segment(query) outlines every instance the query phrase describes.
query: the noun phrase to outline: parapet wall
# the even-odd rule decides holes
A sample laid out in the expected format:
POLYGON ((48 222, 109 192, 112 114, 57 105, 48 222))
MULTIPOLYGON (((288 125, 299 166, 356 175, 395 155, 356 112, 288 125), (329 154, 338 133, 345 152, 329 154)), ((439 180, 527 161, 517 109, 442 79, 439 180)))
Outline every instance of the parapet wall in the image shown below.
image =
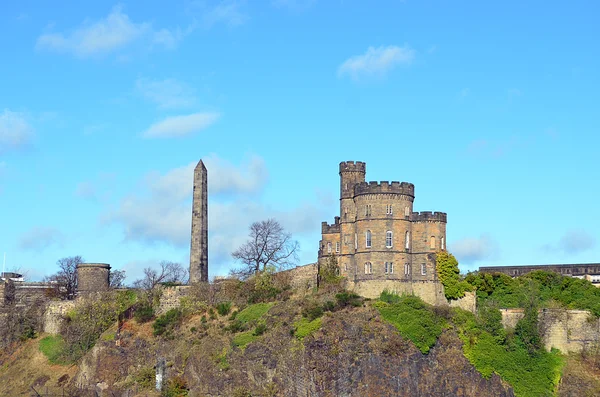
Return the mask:
POLYGON ((181 298, 182 298, 188 295, 190 286, 185 286, 163 287, 159 305, 156 312, 157 315, 161 315, 172 309, 179 308, 181 303, 181 298))
POLYGON ((358 172, 365 173, 366 171, 366 163, 359 161, 345 161, 340 163, 339 169, 340 173, 343 172, 358 172))
POLYGON ((290 281, 292 288, 302 291, 309 290, 316 286, 317 276, 318 272, 318 268, 317 263, 307 264, 309 265, 298 266, 292 269, 287 270, 280 273, 285 273, 289 274, 291 278, 290 281))
POLYGON ((355 196, 367 194, 382 194, 386 193, 391 194, 400 194, 410 196, 414 198, 414 186, 412 183, 395 181, 391 182, 385 181, 380 182, 374 181, 368 182, 362 182, 354 186, 354 192, 355 196))
POLYGON ((439 212, 423 211, 421 212, 412 212, 410 218, 411 221, 416 222, 430 221, 447 223, 447 213, 439 212))
POLYGON ((336 216, 334 219, 334 224, 329 224, 326 222, 322 222, 322 234, 333 234, 340 233, 341 229, 340 221, 340 217, 336 216))
MULTIPOLYGON (((556 348, 565 353, 572 352, 579 352, 588 347, 593 346, 598 344, 600 340, 600 320, 588 311, 582 310, 548 309, 541 309, 538 315, 540 330, 546 349, 556 348)), ((524 317, 524 310, 518 309, 501 309, 502 317, 502 322, 505 328, 514 328, 519 320, 524 317)))

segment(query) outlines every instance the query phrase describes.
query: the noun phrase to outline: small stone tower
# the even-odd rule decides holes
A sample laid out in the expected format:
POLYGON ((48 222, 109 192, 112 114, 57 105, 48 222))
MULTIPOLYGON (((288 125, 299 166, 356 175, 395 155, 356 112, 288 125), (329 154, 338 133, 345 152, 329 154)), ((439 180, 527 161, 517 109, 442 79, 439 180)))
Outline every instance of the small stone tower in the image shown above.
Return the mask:
POLYGON ((97 263, 82 263, 77 265, 77 276, 78 286, 77 288, 79 296, 82 296, 97 292, 105 291, 109 289, 109 277, 111 268, 109 264, 97 263))
POLYGON ((208 194, 207 183, 207 170, 202 160, 200 160, 194 171, 193 199, 192 212, 191 241, 190 254, 190 266, 189 271, 190 283, 200 282, 204 282, 208 281, 208 202, 207 198, 208 194))

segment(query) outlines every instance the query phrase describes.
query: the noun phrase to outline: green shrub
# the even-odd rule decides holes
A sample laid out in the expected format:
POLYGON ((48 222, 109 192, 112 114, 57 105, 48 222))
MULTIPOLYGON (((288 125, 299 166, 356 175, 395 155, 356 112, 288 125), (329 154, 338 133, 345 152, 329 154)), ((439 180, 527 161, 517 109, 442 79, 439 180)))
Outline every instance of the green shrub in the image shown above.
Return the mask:
POLYGON ((323 304, 322 308, 324 312, 327 311, 333 312, 335 310, 336 306, 334 302, 332 301, 327 301, 323 304))
POLYGON ((443 319, 435 315, 433 308, 425 303, 419 298, 415 296, 394 296, 387 291, 386 294, 382 294, 383 298, 394 303, 389 303, 385 301, 376 302, 375 306, 385 320, 389 322, 396 327, 402 336, 411 340, 425 355, 433 347, 442 331, 444 323, 443 319))
POLYGON ((154 336, 171 336, 173 331, 180 323, 182 319, 182 313, 180 309, 171 309, 164 314, 158 317, 155 321, 153 325, 153 332, 154 336))
POLYGON ((216 309, 217 307, 217 311, 220 316, 224 316, 228 315, 231 309, 231 302, 227 301, 226 302, 222 302, 218 304, 217 303, 216 309))
POLYGON ((229 325, 224 328, 227 331, 234 333, 240 332, 246 330, 246 324, 241 321, 237 319, 232 321, 229 325))
POLYGON ((445 295, 448 300, 455 300, 464 297, 466 291, 470 291, 473 289, 472 285, 465 281, 460 279, 458 264, 458 262, 452 254, 446 251, 439 251, 436 255, 436 267, 439 278, 444 287, 445 295))
POLYGON ((148 303, 144 303, 135 308, 134 316, 135 320, 139 323, 144 323, 149 321, 153 319, 155 314, 152 305, 148 303))
POLYGON ((52 364, 66 364, 63 360, 63 355, 65 346, 65 342, 61 336, 47 336, 39 341, 39 349, 47 358, 52 364))
POLYGON ((314 301, 309 301, 307 302, 306 302, 302 310, 302 314, 304 318, 305 317, 310 321, 311 321, 322 316, 323 314, 323 308, 318 302, 314 301))
POLYGON ((168 380, 162 395, 165 397, 181 397, 188 396, 189 389, 188 385, 186 381, 183 377, 179 376, 174 376, 168 380))
POLYGON ((356 307, 362 306, 364 300, 360 296, 354 293, 346 291, 341 292, 335 295, 338 307, 342 308, 347 306, 351 306, 356 307))
POLYGON ((294 334, 297 339, 301 340, 310 335, 316 331, 321 328, 322 322, 322 318, 320 317, 313 320, 312 321, 306 318, 302 318, 302 319, 294 323, 294 334))
POLYGON ((156 372, 154 368, 150 367, 143 367, 136 372, 133 376, 133 381, 143 389, 150 389, 155 387, 156 381, 155 376, 156 372))
POLYGON ((233 342, 235 345, 242 349, 243 349, 250 343, 256 340, 257 338, 253 331, 248 331, 237 334, 234 338, 233 342))
POLYGON ((259 323, 255 328, 253 334, 255 336, 259 336, 263 334, 267 331, 267 327, 266 324, 262 323, 259 323))

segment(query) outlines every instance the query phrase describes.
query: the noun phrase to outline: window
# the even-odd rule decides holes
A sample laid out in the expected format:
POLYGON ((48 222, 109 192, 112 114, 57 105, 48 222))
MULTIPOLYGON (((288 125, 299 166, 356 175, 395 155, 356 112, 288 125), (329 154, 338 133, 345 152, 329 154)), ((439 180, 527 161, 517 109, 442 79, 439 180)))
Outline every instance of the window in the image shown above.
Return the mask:
POLYGON ((394 273, 393 262, 385 262, 384 266, 384 270, 386 274, 392 274, 394 273))
POLYGON ((393 245, 393 232, 391 231, 387 231, 386 234, 386 246, 387 248, 391 248, 393 245))
POLYGON ((369 248, 371 247, 372 243, 372 237, 371 232, 372 231, 368 230, 366 232, 366 247, 369 248))
POLYGON ((372 274, 372 266, 371 262, 366 262, 365 265, 365 274, 372 274))
POLYGON ((393 205, 390 204, 386 205, 386 214, 390 215, 393 214, 392 207, 392 206, 393 205))
POLYGON ((421 275, 425 276, 426 274, 426 265, 427 264, 423 263, 421 265, 421 275))
POLYGON ((365 206, 365 216, 371 216, 371 205, 369 204, 365 206))
POLYGON ((435 249, 435 237, 433 236, 431 236, 430 241, 430 247, 431 249, 435 249))
POLYGON ((355 249, 359 248, 358 247, 358 242, 357 233, 355 233, 355 249))
POLYGON ((340 242, 336 242, 336 253, 340 253, 340 242))
POLYGON ((346 262, 344 265, 344 271, 347 272, 348 270, 348 266, 346 262))
POLYGON ((444 237, 441 237, 441 250, 445 250, 445 241, 444 237))
POLYGON ((331 242, 328 242, 327 245, 327 252, 330 253, 332 252, 332 246, 331 242))
POLYGON ((405 275, 409 275, 410 273, 410 266, 409 264, 405 264, 404 267, 404 273, 405 275))
POLYGON ((409 249, 409 246, 410 236, 408 231, 406 231, 405 236, 405 249, 409 249))
POLYGON ((409 212, 409 207, 405 207, 405 209, 404 213, 405 217, 408 217, 410 215, 409 212))

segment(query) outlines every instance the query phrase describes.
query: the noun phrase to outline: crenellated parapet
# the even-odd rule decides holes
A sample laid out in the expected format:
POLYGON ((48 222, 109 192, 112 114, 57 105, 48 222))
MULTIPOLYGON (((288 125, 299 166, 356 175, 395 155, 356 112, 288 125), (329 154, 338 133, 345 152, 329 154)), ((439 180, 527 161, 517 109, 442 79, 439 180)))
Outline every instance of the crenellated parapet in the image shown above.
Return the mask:
POLYGON ((412 212, 410 218, 411 221, 416 222, 440 222, 447 223, 447 213, 441 212, 421 211, 423 212, 412 212))
POLYGON ((341 217, 337 216, 334 218, 334 222, 333 224, 329 224, 326 222, 322 222, 322 234, 329 234, 340 233, 341 229, 340 222, 340 218, 341 217))
POLYGON ((339 168, 340 173, 345 172, 353 172, 366 173, 366 163, 359 161, 345 161, 340 163, 339 168))
POLYGON ((354 186, 354 195, 356 196, 368 194, 399 194, 409 196, 414 198, 414 187, 413 183, 393 181, 391 183, 387 181, 378 182, 374 181, 363 182, 354 186))

